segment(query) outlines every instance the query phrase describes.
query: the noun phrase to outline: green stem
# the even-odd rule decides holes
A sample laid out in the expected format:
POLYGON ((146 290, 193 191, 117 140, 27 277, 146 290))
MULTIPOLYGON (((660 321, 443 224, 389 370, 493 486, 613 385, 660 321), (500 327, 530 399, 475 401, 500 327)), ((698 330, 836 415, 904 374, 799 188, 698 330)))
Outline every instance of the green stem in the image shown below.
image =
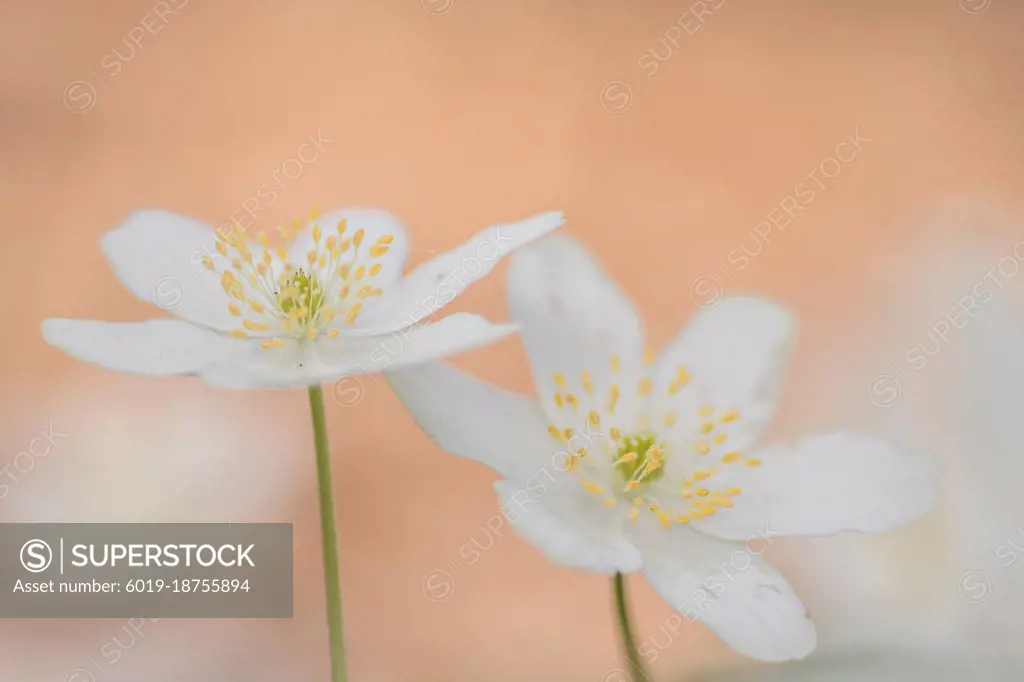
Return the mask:
POLYGON ((347 678, 342 619, 342 600, 339 573, 337 540, 335 523, 329 448, 322 386, 310 386, 309 399, 312 417, 315 444, 320 508, 324 574, 331 663, 331 682, 345 682, 347 678))
POLYGON ((647 682, 651 680, 644 669, 639 657, 636 643, 630 623, 623 574, 617 572, 613 580, 618 620, 622 642, 624 647, 628 663, 639 680, 643 682, 647 682))

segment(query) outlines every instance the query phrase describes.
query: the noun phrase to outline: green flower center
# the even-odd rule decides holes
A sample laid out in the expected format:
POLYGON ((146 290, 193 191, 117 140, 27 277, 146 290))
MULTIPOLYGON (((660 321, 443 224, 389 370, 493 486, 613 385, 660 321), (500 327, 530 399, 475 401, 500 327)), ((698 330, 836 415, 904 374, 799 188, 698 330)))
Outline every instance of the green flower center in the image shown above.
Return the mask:
POLYGON ((615 467, 626 483, 633 481, 647 483, 660 479, 664 474, 664 452, 657 444, 657 435, 648 431, 622 437, 618 444, 618 448, 615 455, 615 467))
POLYGON ((316 275, 307 273, 300 268, 292 276, 288 283, 277 295, 277 300, 280 310, 303 325, 317 319, 324 305, 324 291, 316 275))

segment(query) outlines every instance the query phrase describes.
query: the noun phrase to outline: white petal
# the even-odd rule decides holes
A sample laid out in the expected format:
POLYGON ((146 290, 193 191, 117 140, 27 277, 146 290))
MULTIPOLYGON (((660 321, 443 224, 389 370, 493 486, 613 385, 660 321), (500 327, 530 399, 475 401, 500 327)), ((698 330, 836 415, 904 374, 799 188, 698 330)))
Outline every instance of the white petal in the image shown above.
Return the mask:
POLYGON ((599 498, 583 491, 576 480, 561 475, 552 466, 519 485, 509 481, 496 482, 503 513, 519 534, 537 547, 551 560, 562 565, 609 575, 619 572, 631 572, 640 569, 640 553, 625 539, 622 529, 623 516, 603 507, 599 498))
POLYGON ((547 433, 546 415, 535 400, 477 379, 447 363, 426 363, 386 372, 384 376, 424 432, 449 453, 483 462, 507 478, 525 480, 533 476, 556 455, 557 449, 547 433))
POLYGON ((195 373, 222 357, 232 340, 220 334, 179 320, 162 319, 133 323, 111 323, 99 321, 67 319, 47 319, 42 322, 42 335, 46 341, 78 359, 118 371, 148 375, 174 375, 195 373))
POLYGON ((806 437, 793 446, 773 446, 749 454, 762 462, 760 466, 748 467, 738 463, 728 465, 709 480, 717 488, 732 486, 740 488, 742 492, 733 498, 734 506, 693 524, 700 530, 714 536, 742 541, 767 529, 774 535, 825 535, 843 531, 880 532, 895 530, 912 522, 931 509, 936 500, 939 471, 935 462, 926 457, 901 452, 884 442, 860 435, 841 433, 806 437))
POLYGON ((564 415, 553 400, 554 393, 565 390, 553 378, 556 372, 564 376, 577 396, 586 393, 581 384, 583 371, 588 372, 595 385, 594 406, 601 408, 607 404, 607 388, 612 384, 624 384, 615 414, 619 427, 625 427, 640 406, 632 386, 640 376, 643 353, 643 337, 641 321, 630 301, 579 243, 565 234, 550 236, 516 254, 511 261, 508 289, 509 303, 513 319, 521 325, 520 333, 529 358, 534 379, 544 407, 554 422, 564 415), (613 373, 611 359, 618 356, 620 369, 613 373))
POLYGON ((221 287, 219 276, 202 265, 202 256, 207 255, 221 265, 225 262, 215 250, 215 233, 207 226, 193 219, 161 210, 146 209, 134 212, 117 228, 105 234, 101 240, 101 247, 117 275, 138 298, 189 321, 220 331, 227 331, 237 326, 237 320, 226 310, 230 300, 221 287))
POLYGON ((784 308, 771 302, 751 297, 730 297, 719 301, 713 308, 701 310, 663 350, 655 362, 654 373, 658 384, 652 403, 655 413, 672 411, 685 418, 693 415, 700 406, 712 406, 719 414, 731 410, 738 411, 741 416, 728 427, 729 449, 743 449, 755 442, 773 417, 781 389, 782 377, 794 337, 792 315, 784 308), (662 389, 676 376, 680 367, 686 367, 693 379, 684 389, 672 396, 662 389))
POLYGON ((562 212, 548 212, 516 223, 492 226, 476 234, 468 241, 455 249, 430 260, 415 268, 402 282, 398 290, 391 294, 386 290, 383 303, 374 311, 365 315, 364 324, 383 330, 394 329, 413 324, 433 314, 449 303, 471 284, 489 274, 500 260, 516 249, 550 232, 564 223, 562 212))
POLYGON ((644 573, 658 593, 689 620, 702 622, 734 650, 748 657, 765 661, 782 661, 805 658, 816 646, 816 630, 803 605, 783 576, 759 556, 765 545, 725 543, 702 535, 684 527, 662 530, 653 523, 630 526, 630 537, 641 550, 644 573))
POLYGON ((496 325, 479 316, 467 313, 458 313, 446 317, 432 324, 408 328, 384 335, 319 338, 315 343, 290 341, 280 348, 261 348, 252 344, 232 353, 225 363, 207 369, 203 374, 204 379, 215 385, 227 388, 284 388, 325 384, 345 376, 378 372, 443 358, 504 338, 516 330, 515 324, 496 325))

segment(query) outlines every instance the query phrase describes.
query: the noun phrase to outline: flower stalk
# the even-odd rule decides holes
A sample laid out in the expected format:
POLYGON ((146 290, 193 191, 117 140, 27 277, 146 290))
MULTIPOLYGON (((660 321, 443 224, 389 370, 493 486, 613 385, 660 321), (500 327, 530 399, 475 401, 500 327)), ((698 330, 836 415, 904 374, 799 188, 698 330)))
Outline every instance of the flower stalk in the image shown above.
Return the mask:
POLYGON ((322 386, 309 386, 309 399, 313 425, 319 493, 325 589, 331 665, 331 682, 345 682, 347 678, 343 635, 342 604, 338 560, 337 536, 335 523, 329 448, 322 386))
POLYGON ((618 571, 613 578, 613 582, 619 628, 623 646, 625 651, 628 663, 637 682, 651 682, 650 678, 644 669, 639 657, 635 639, 630 622, 627 599, 625 592, 624 575, 618 571))

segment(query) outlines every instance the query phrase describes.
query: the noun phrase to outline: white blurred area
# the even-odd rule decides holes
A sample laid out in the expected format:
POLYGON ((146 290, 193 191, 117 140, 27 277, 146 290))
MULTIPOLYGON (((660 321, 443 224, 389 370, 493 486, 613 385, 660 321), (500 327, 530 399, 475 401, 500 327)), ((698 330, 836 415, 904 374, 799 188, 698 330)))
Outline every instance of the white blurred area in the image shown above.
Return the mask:
POLYGON ((873 320, 858 321, 829 349, 816 351, 820 376, 808 422, 857 428, 935 455, 945 468, 939 506, 931 515, 901 532, 884 535, 852 535, 789 542, 784 567, 817 620, 820 646, 808 663, 752 674, 751 680, 954 680, 970 674, 979 680, 1018 680, 1024 668, 1024 494, 1024 245, 1024 217, 966 201, 950 201, 923 216, 911 242, 891 245, 904 262, 882 281, 873 320))
MULTIPOLYGON (((45 394, 34 395, 27 386, 20 401, 4 409, 0 466, 0 522, 292 522, 294 500, 313 473, 302 419, 280 413, 281 398, 265 395, 248 396, 208 390, 197 381, 127 378, 85 368, 59 385, 51 384, 45 394)), ((290 621, 120 619, 69 621, 0 621, 0 680, 23 682, 95 682, 99 680, 229 680, 248 664, 247 679, 284 679, 280 668, 276 678, 262 677, 278 665, 296 671, 301 663, 274 654, 288 643, 281 631, 290 621)), ((302 410, 304 401, 292 399, 292 407, 302 410)))
POLYGON ((313 475, 307 458, 295 457, 297 447, 309 436, 295 419, 276 412, 278 402, 208 390, 195 380, 125 380, 117 375, 95 371, 88 380, 68 379, 61 385, 51 385, 45 396, 10 406, 3 415, 0 486, 0 518, 5 522, 187 522, 272 521, 275 511, 295 496, 296 483, 313 475), (120 381, 119 391, 110 385, 120 381))

